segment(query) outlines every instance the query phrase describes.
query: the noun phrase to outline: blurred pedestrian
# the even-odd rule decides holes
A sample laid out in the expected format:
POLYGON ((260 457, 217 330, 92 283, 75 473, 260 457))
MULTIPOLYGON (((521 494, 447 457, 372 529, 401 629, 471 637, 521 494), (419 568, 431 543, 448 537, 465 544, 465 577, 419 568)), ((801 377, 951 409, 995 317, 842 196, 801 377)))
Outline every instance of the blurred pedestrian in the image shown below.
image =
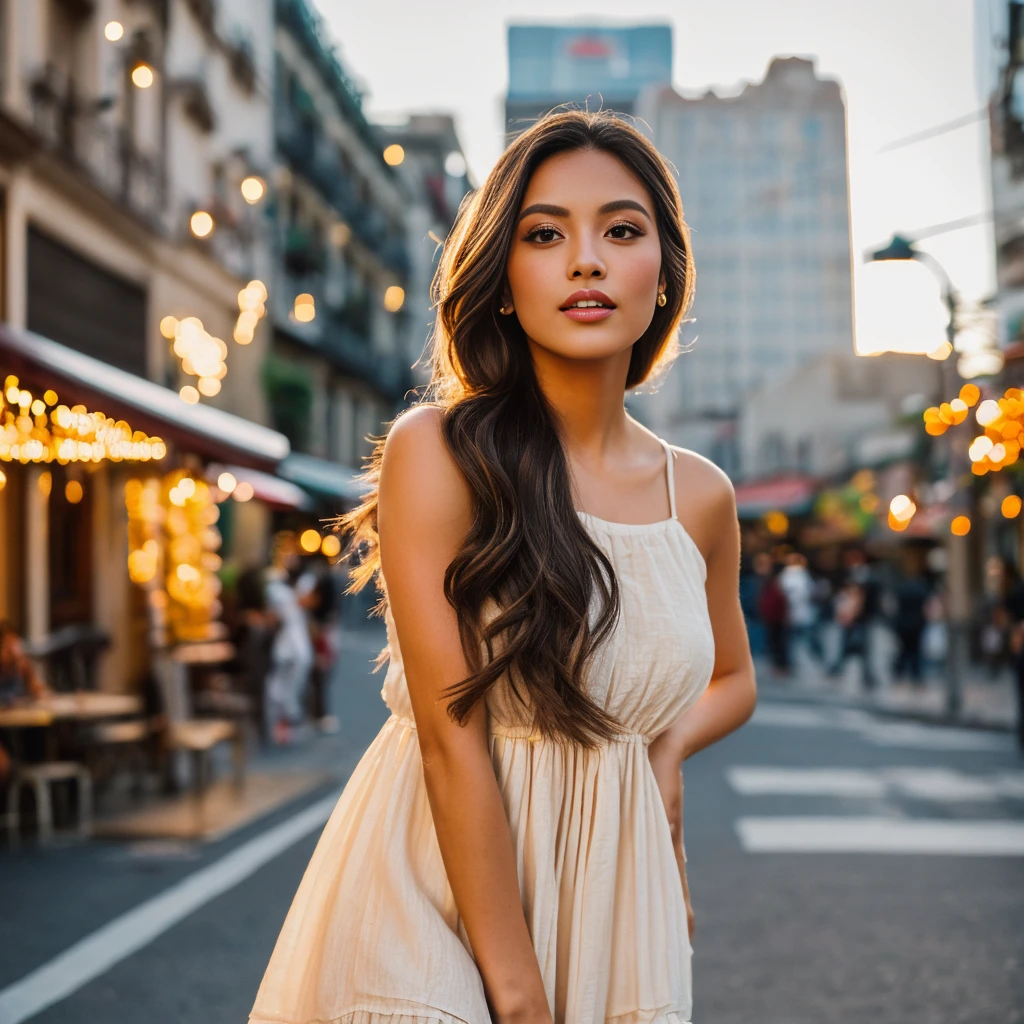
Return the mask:
POLYGON ((296 584, 301 568, 299 548, 294 534, 282 531, 275 538, 273 563, 266 574, 266 604, 278 623, 271 648, 270 664, 265 689, 265 713, 267 717, 267 731, 275 743, 288 743, 304 720, 304 698, 313 661, 313 651, 307 618, 296 590, 296 584))
POLYGON ((790 668, 789 619, 789 605, 780 578, 783 567, 782 563, 772 563, 771 573, 762 587, 758 602, 758 611, 759 617, 765 628, 767 649, 773 671, 777 676, 789 676, 790 668))
POLYGON ((834 607, 834 620, 840 631, 840 644, 836 660, 830 668, 829 676, 841 676, 849 658, 855 658, 860 661, 862 685, 868 691, 875 689, 876 681, 872 659, 872 626, 877 615, 878 603, 877 586, 864 554, 859 548, 849 549, 844 558, 846 573, 844 582, 836 596, 834 607))
MULTIPOLYGON (((37 671, 33 663, 26 653, 20 636, 9 621, 3 619, 0 623, 0 707, 7 706, 45 697, 52 692, 37 671)), ((0 782, 12 771, 12 762, 8 751, 0 743, 0 782)))
POLYGON ((910 565, 896 584, 894 593, 895 605, 892 623, 898 642, 898 647, 893 666, 893 673, 896 678, 906 677, 915 685, 923 684, 922 659, 922 639, 926 623, 925 606, 931 594, 931 588, 918 566, 910 565))
POLYGON ((815 602, 815 583, 808 568, 806 556, 799 552, 792 552, 786 557, 784 566, 779 574, 779 584, 786 598, 788 631, 789 661, 798 668, 802 659, 810 657, 815 647, 814 632, 817 622, 817 608, 815 602))

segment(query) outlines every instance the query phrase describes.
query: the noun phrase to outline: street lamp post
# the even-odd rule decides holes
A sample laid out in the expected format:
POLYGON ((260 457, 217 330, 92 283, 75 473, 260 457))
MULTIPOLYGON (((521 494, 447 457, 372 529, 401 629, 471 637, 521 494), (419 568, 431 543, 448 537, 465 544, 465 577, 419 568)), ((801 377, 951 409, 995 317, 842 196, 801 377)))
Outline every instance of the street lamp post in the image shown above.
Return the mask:
MULTIPOLYGON (((957 716, 961 710, 963 682, 969 661, 971 614, 968 541, 966 536, 954 536, 951 531, 946 539, 946 610, 947 646, 945 662, 946 712, 951 717, 957 716)), ((948 310, 947 340, 950 350, 941 362, 941 379, 946 401, 955 396, 961 383, 953 352, 961 301, 946 271, 934 257, 915 248, 910 241, 895 234, 887 246, 865 254, 866 262, 898 260, 914 260, 927 266, 939 280, 943 302, 948 310)), ((953 504, 970 504, 971 493, 960 490, 960 479, 969 468, 965 449, 957 434, 950 432, 947 436, 947 460, 945 476, 953 504)))

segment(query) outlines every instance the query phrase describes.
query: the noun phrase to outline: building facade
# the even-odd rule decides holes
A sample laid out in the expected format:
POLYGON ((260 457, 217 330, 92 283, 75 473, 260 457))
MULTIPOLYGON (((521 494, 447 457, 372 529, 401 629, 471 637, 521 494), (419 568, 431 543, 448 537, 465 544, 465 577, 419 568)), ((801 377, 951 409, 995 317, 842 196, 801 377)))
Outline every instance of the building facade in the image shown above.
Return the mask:
MULTIPOLYGON (((168 0, 164 2, 21 0, 0 6, 0 209, 2 220, 0 376, 5 379, 3 478, 0 482, 0 613, 34 643, 66 626, 88 623, 110 636, 111 647, 102 664, 102 686, 127 688, 143 668, 159 611, 176 603, 166 592, 149 602, 158 581, 149 546, 131 565, 129 496, 152 480, 157 492, 172 475, 188 476, 205 495, 203 475, 214 459, 269 471, 289 453, 286 439, 265 426, 268 412, 258 383, 269 335, 262 323, 243 344, 233 339, 241 290, 269 266, 267 243, 259 231, 260 213, 240 192, 243 180, 263 182, 271 158, 271 0, 168 0), (147 448, 145 461, 93 436, 91 451, 55 455, 69 424, 100 411, 147 448), (188 318, 202 342, 219 352, 204 381, 175 335, 177 325, 188 318), (31 409, 17 405, 20 396, 32 396, 31 409)), ((207 612, 216 607, 214 568, 231 551, 265 547, 269 513, 263 502, 238 502, 216 543, 226 545, 187 571, 208 588, 207 612)))
POLYGON ((313 484, 334 470, 308 461, 314 458, 351 472, 371 450, 370 438, 398 411, 413 380, 407 291, 410 279, 407 213, 409 197, 398 173, 386 162, 378 134, 363 113, 360 93, 335 53, 322 19, 307 0, 275 0, 275 65, 274 88, 275 164, 272 208, 275 267, 270 309, 274 332, 273 350, 263 373, 274 424, 290 438, 294 449, 306 457, 299 464, 309 471, 295 479, 313 484))
POLYGON ((382 148, 399 147, 390 151, 398 162, 395 167, 408 195, 407 217, 408 247, 410 259, 407 300, 409 360, 417 386, 429 380, 428 345, 435 321, 430 292, 443 241, 451 230, 461 203, 471 186, 465 159, 452 116, 444 114, 412 114, 405 122, 377 126, 382 148))
POLYGON ((505 128, 508 138, 518 133, 555 106, 570 103, 589 109, 610 109, 627 114, 634 113, 638 97, 648 88, 670 85, 672 72, 672 26, 661 24, 623 27, 586 25, 509 25, 508 33, 509 86, 505 104, 505 128))
POLYGON ((773 59, 763 82, 746 85, 737 95, 685 97, 666 87, 648 91, 636 108, 651 130, 656 146, 677 169, 686 218, 691 228, 698 282, 692 322, 684 324, 681 340, 684 351, 655 393, 634 400, 635 409, 660 435, 708 456, 732 474, 756 473, 758 462, 742 459, 736 425, 743 402, 758 388, 823 353, 853 351, 852 279, 845 104, 839 83, 818 77, 811 61, 795 58, 773 59))

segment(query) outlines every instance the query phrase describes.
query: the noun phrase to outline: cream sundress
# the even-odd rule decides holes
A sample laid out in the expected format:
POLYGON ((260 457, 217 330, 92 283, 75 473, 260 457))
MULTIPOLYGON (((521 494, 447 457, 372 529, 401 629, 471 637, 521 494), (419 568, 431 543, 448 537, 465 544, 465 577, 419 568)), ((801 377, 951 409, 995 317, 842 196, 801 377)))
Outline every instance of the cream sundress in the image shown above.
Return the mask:
MULTIPOLYGON (((647 744, 699 698, 711 677, 714 649, 706 599, 704 560, 676 515, 672 449, 665 443, 671 518, 641 526, 610 522, 579 512, 591 536, 610 558, 621 590, 621 612, 613 631, 595 654, 588 673, 588 691, 628 732, 592 750, 547 742, 520 723, 522 713, 500 683, 488 693, 490 751, 515 846, 522 901, 555 1024, 687 1024, 691 1015, 691 957, 682 887, 666 814, 647 754, 647 744)), ((387 614, 390 663, 381 693, 392 714, 361 759, 322 833, 286 918, 249 1019, 257 1024, 490 1024, 483 987, 443 867, 425 788, 414 720, 393 619, 387 614)))

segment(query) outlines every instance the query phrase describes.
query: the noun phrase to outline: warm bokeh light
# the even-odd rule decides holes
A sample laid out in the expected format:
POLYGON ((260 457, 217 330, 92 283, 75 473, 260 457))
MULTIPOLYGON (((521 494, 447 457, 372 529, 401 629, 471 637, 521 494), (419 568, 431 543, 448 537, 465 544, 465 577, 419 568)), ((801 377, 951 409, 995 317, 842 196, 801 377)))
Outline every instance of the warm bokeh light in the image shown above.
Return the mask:
POLYGON ((405 160, 405 153, 404 148, 400 145, 395 143, 386 147, 383 152, 384 161, 390 166, 398 166, 405 160))
POLYGON ((191 404, 197 404, 200 400, 200 396, 198 391, 193 385, 184 385, 179 391, 179 396, 184 403, 191 404))
POLYGON ((783 536, 788 532, 789 526, 789 520, 785 513, 779 510, 773 510, 766 513, 763 518, 764 525, 771 534, 778 536, 783 536))
POLYGON ((153 85, 154 79, 154 74, 152 68, 144 62, 139 62, 133 69, 131 73, 131 79, 134 85, 141 89, 147 89, 153 85))
POLYGON ((967 383, 962 386, 959 393, 959 398, 969 407, 973 407, 978 401, 980 397, 980 390, 975 384, 967 383))
POLYGON ((217 377, 207 376, 203 376, 199 378, 197 387, 199 391, 203 396, 212 397, 218 394, 221 389, 221 381, 217 377))
POLYGON ((873 261, 858 267, 856 287, 856 351, 863 356, 888 351, 919 354, 937 353, 939 347, 948 344, 946 336, 950 314, 943 302, 938 282, 930 269, 915 259, 873 261))
POLYGON ((891 510, 887 514, 887 519, 888 525, 894 532, 903 532, 909 527, 912 516, 902 520, 895 517, 891 510))
POLYGON ((315 305, 313 296, 308 293, 302 293, 295 297, 293 312, 293 316, 298 322, 307 323, 315 320, 315 305))
POLYGON ((57 462, 62 465, 75 462, 128 461, 162 460, 166 454, 166 446, 160 438, 147 436, 144 431, 134 431, 126 421, 109 418, 99 412, 89 412, 85 405, 56 405, 59 396, 49 388, 42 399, 36 398, 27 390, 20 388, 17 377, 9 375, 5 382, 6 390, 0 397, 0 460, 25 464, 57 462), (47 405, 56 406, 47 414, 47 405), (4 409, 4 398, 9 406, 4 409))
POLYGON ((384 307, 389 312, 398 312, 402 307, 405 300, 405 292, 403 288, 397 285, 392 285, 387 288, 384 295, 384 307))
POLYGON ((927 357, 936 361, 943 361, 951 355, 954 347, 947 341, 942 342, 936 347, 926 353, 927 357))
POLYGON ((70 480, 66 483, 64 491, 66 500, 71 504, 77 504, 82 501, 84 494, 83 486, 78 480, 70 480))
POLYGON ((950 527, 951 533, 956 536, 965 536, 970 532, 971 526, 971 521, 966 515, 958 515, 952 521, 950 527))
POLYGON ((190 216, 190 229, 193 235, 198 238, 206 238, 211 234, 214 228, 214 220, 210 213, 204 210, 197 210, 190 216))
POLYGON ((1002 414, 999 404, 994 399, 988 399, 980 403, 976 411, 975 416, 978 423, 983 427, 988 426, 998 420, 1002 414))
POLYGON ((321 538, 319 532, 314 529, 308 529, 303 531, 299 539, 300 545, 305 552, 311 554, 320 550, 321 544, 321 538))
POLYGON ((232 496, 237 502, 246 502, 253 498, 255 492, 253 487, 248 481, 239 481, 234 489, 232 496))
POLYGON ((993 441, 985 435, 980 435, 973 440, 968 450, 969 456, 972 462, 978 462, 987 457, 994 447, 993 441))
POLYGON ((331 226, 330 235, 331 241, 334 246, 340 249, 345 247, 351 239, 352 232, 350 226, 343 221, 337 221, 331 226))
POLYGON ((908 522, 913 517, 917 510, 916 506, 912 499, 906 494, 899 494, 893 498, 890 504, 889 511, 891 516, 900 522, 908 522))
POLYGON ((1000 508, 1002 515, 1006 518, 1015 518, 1020 514, 1022 507, 1022 500, 1018 495, 1012 494, 1007 496, 1002 500, 1000 508))
POLYGON ((6 484, 7 480, 6 474, 2 471, 0 471, 0 491, 2 491, 6 484))
POLYGON ((231 494, 234 490, 238 481, 232 473, 225 471, 218 476, 217 485, 224 493, 231 494))
POLYGON ((104 28, 104 35, 107 40, 111 42, 116 42, 123 38, 124 34, 124 28, 121 22, 114 20, 107 22, 104 28))
POLYGON ((320 550, 323 555, 328 558, 333 558, 338 556, 341 550, 341 540, 333 533, 324 537, 320 545, 320 550))
POLYGON ((162 336, 170 340, 174 339, 178 325, 178 321, 176 317, 169 315, 162 318, 159 325, 159 329, 162 336))
POLYGON ((259 202, 263 197, 265 193, 265 185, 262 179, 256 176, 248 176, 241 182, 240 189, 242 196, 248 204, 253 205, 259 202))

